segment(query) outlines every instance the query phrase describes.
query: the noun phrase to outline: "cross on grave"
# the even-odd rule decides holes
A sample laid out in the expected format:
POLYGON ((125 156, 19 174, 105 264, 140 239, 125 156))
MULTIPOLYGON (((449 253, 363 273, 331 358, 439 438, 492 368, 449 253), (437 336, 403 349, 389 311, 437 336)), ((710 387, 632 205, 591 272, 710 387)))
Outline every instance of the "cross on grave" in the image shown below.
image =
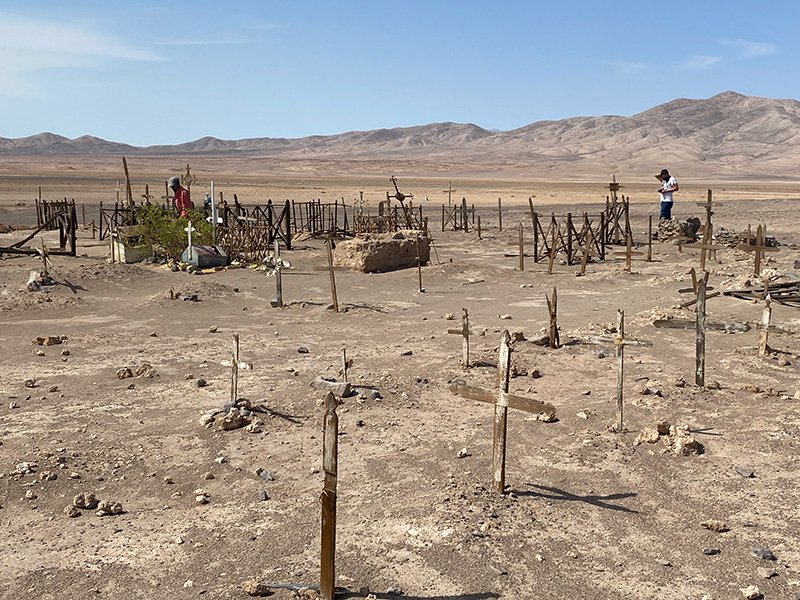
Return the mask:
POLYGON ((188 242, 188 258, 190 262, 193 257, 194 252, 192 240, 192 233, 197 230, 192 226, 191 221, 188 221, 187 227, 183 230, 187 232, 188 242))
POLYGON ((722 206, 722 203, 712 201, 712 190, 708 188, 707 193, 707 198, 706 202, 696 202, 697 205, 706 209, 706 225, 708 226, 712 223, 711 218, 713 214, 712 209, 713 207, 722 206))
POLYGON ((181 181, 181 185, 183 185, 188 190, 190 190, 192 184, 196 182, 196 177, 191 173, 191 169, 189 164, 187 162, 186 169, 186 173, 180 176, 181 181))
POLYGON ((320 496, 321 510, 321 542, 320 565, 320 595, 326 600, 334 600, 336 592, 335 587, 335 553, 336 531, 336 505, 338 474, 338 417, 336 410, 338 403, 333 393, 328 391, 324 401, 325 412, 323 430, 323 458, 324 486, 320 496))
POLYGON ((553 289, 552 302, 550 297, 545 294, 549 316, 549 325, 548 329, 549 345, 550 348, 558 348, 560 344, 557 322, 557 290, 555 286, 553 289))
MULTIPOLYGON (((509 242, 508 245, 517 246, 519 254, 519 268, 521 272, 525 270, 524 263, 524 232, 522 223, 520 223, 518 227, 518 242, 509 242)), ((514 256, 512 255, 505 255, 508 256, 514 256)))
POLYGON ((449 334, 454 334, 463 336, 462 353, 462 365, 464 368, 468 368, 470 364, 469 355, 470 341, 469 343, 470 337, 473 333, 469 327, 469 314, 467 308, 462 308, 462 327, 459 329, 451 329, 446 332, 449 334))
POLYGON ((116 195, 116 202, 119 203, 120 199, 120 194, 122 190, 119 180, 116 180, 116 187, 114 188, 116 195))
POLYGON ((755 245, 749 245, 749 238, 747 244, 740 244, 736 247, 737 249, 749 252, 753 252, 755 256, 754 273, 756 276, 760 276, 761 268, 761 263, 764 252, 777 252, 778 248, 765 245, 766 227, 759 225, 756 232, 755 245))
POLYGON ((169 192, 170 192, 169 188, 168 183, 169 182, 165 181, 165 195, 159 198, 163 199, 168 208, 172 206, 172 202, 174 201, 173 195, 172 197, 169 192))
POLYGON ((43 265, 43 278, 49 278, 48 266, 49 258, 49 250, 46 246, 43 239, 41 242, 41 249, 37 249, 37 251, 40 255, 42 259, 43 265))
POLYGON ((231 402, 233 406, 237 406, 238 396, 238 381, 239 359, 239 335, 235 333, 233 335, 233 345, 231 367, 231 402))
POLYGON ((149 184, 146 184, 145 188, 145 192, 146 193, 141 196, 144 200, 145 204, 150 204, 150 200, 154 198, 155 196, 149 193, 149 184))
POLYGON ((632 251, 633 243, 632 235, 629 234, 627 237, 626 247, 626 251, 614 251, 615 256, 625 256, 626 262, 625 271, 630 272, 631 268, 631 260, 632 256, 639 255, 643 255, 643 252, 636 251, 632 251))
POLYGON ((280 247, 277 238, 274 242, 274 272, 276 279, 276 298, 271 300, 270 303, 273 308, 282 308, 284 305, 282 291, 282 271, 283 267, 288 265, 288 263, 285 264, 280 255, 280 247))
POLYGON ((349 359, 347 357, 346 349, 342 347, 342 367, 339 372, 342 377, 343 382, 348 382, 348 374, 349 368, 353 366, 354 362, 353 358, 349 359))
POLYGON ((420 237, 418 234, 416 237, 417 263, 418 271, 418 293, 425 293, 425 288, 423 287, 422 276, 422 270, 420 241, 420 237))
POLYGON ((688 248, 694 249, 698 249, 701 251, 700 258, 700 269, 705 271, 706 258, 711 258, 711 252, 716 253, 716 250, 724 248, 722 246, 714 245, 713 242, 713 225, 707 223, 704 232, 703 240, 701 245, 692 245, 688 248))
POLYGON ((548 258, 548 267, 547 274, 552 275, 553 268, 555 259, 558 252, 557 245, 557 231, 555 227, 552 228, 551 242, 549 250, 547 254, 548 258))
MULTIPOLYGON (((690 271, 692 279, 692 287, 690 288, 679 289, 677 293, 694 293, 695 298, 679 305, 683 308, 687 308, 693 305, 697 302, 696 298, 698 291, 698 282, 696 270, 693 266, 690 271)), ((721 295, 718 291, 711 294, 706 293, 706 300, 721 295)), ((712 287, 707 287, 705 292, 708 292, 715 289, 712 287)))
POLYGON ((334 272, 346 270, 346 267, 336 267, 333 263, 333 256, 332 247, 333 243, 331 238, 327 238, 325 242, 327 254, 327 265, 323 267, 316 267, 314 271, 328 271, 330 275, 330 280, 333 308, 334 312, 339 312, 338 298, 337 295, 335 277, 334 272))
POLYGON ((494 404, 493 453, 492 469, 494 490, 502 494, 505 490, 505 469, 507 422, 507 411, 509 407, 531 413, 546 413, 555 414, 556 410, 552 405, 543 403, 529 398, 509 394, 511 354, 509 331, 504 330, 501 340, 498 359, 498 391, 484 390, 480 388, 457 384, 450 387, 451 392, 462 397, 488 403, 494 404))
POLYGON ((582 257, 580 269, 578 275, 581 276, 585 275, 585 271, 588 264, 589 259, 594 256, 594 252, 591 247, 593 243, 594 239, 591 229, 590 228, 587 232, 584 245, 576 244, 576 251, 581 252, 583 256, 582 257))
POLYGON ((452 188, 452 182, 448 182, 448 189, 446 190, 442 190, 447 193, 448 193, 448 206, 450 206, 452 202, 452 193, 458 190, 452 188))
POLYGON ((684 329, 696 329, 696 363, 695 382, 697 386, 703 387, 705 379, 705 336, 707 330, 742 331, 750 331, 750 326, 745 323, 721 323, 707 322, 706 317, 706 292, 709 272, 698 282, 698 288, 696 306, 696 320, 657 320, 652 324, 657 327, 662 327, 684 329))
POLYGON ((762 356, 766 355, 769 349, 768 344, 768 337, 770 325, 772 309, 771 307, 772 301, 771 295, 768 294, 765 300, 765 305, 761 321, 758 327, 759 331, 758 349, 757 351, 758 355, 762 356))

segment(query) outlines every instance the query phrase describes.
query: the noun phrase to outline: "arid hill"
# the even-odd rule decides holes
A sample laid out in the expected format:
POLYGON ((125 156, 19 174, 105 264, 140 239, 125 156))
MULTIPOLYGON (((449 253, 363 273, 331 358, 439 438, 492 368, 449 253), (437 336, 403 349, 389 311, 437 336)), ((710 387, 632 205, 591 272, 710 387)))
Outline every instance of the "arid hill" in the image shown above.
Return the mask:
POLYGON ((438 123, 413 127, 350 132, 328 136, 311 136, 297 139, 271 138, 224 140, 208 137, 178 145, 135 147, 84 135, 74 140, 48 133, 17 139, 0 138, 0 155, 82 155, 187 156, 268 157, 284 159, 373 160, 455 161, 461 163, 512 164, 537 170, 542 175, 561 176, 578 173, 587 177, 619 171, 641 174, 649 173, 655 164, 692 172, 699 176, 752 177, 788 177, 800 158, 800 103, 792 99, 772 99, 746 96, 730 91, 703 100, 677 99, 632 116, 577 117, 556 121, 541 121, 510 131, 492 132, 472 124, 438 123))

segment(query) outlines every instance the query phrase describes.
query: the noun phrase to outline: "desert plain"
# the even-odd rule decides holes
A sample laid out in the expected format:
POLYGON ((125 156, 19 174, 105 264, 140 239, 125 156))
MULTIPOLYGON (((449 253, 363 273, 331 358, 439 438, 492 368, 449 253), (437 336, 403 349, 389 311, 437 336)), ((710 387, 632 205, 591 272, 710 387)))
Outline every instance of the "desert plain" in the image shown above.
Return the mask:
MULTIPOLYGON (((269 161, 174 157, 131 160, 134 196, 162 192, 164 180, 191 162, 198 181, 191 189, 197 202, 213 178, 217 190, 250 206, 272 200, 357 199, 361 190, 373 213, 394 176, 430 218, 435 253, 422 271, 425 293, 419 293, 416 268, 369 274, 346 271, 335 274, 341 312, 333 313, 322 240, 301 238, 285 254, 284 309, 270 307, 276 282, 258 270, 238 269, 194 275, 150 264, 110 264, 108 245, 80 228, 77 257, 52 256, 50 273, 57 283, 46 293, 25 290, 29 273, 42 267, 37 256, 1 255, 0 273, 0 599, 246 598, 243 581, 311 585, 319 583, 322 394, 308 385, 318 376, 338 378, 342 350, 353 360, 348 380, 365 394, 346 397, 339 408, 339 477, 336 570, 343 597, 430 599, 731 599, 753 585, 764 598, 800 598, 798 447, 800 435, 799 336, 771 334, 766 357, 755 353, 763 304, 722 295, 708 300, 708 321, 750 323, 747 333, 707 332, 706 387, 695 386, 695 331, 653 327, 656 317, 694 318, 693 309, 681 309, 700 251, 654 240, 651 263, 636 256, 628 273, 623 260, 592 261, 584 277, 558 259, 551 275, 529 255, 522 272, 516 255, 517 225, 529 226, 528 199, 543 213, 600 215, 611 177, 587 179, 566 171, 545 180, 524 171, 455 164, 440 168, 409 162, 269 161), (493 408, 450 393, 455 380, 486 389, 497 387, 497 348, 502 331, 520 332, 513 346, 511 392, 554 405, 557 420, 545 423, 522 411, 509 410, 506 493, 491 490, 493 408), (229 401, 232 334, 240 335, 241 359, 252 367, 239 372, 239 396, 267 407, 261 432, 202 427, 198 419, 229 401), (449 183, 482 215, 482 233, 440 230, 440 216, 449 183), (636 443, 641 430, 661 421, 686 428, 703 447, 701 454, 674 455, 664 442, 636 443), (625 312, 625 336, 643 343, 624 350, 624 432, 614 431, 617 366, 613 337, 618 308, 625 312), (74 518, 64 512, 82 492, 123 505, 123 514, 101 516, 85 508, 74 518), (545 295, 558 290, 559 349, 532 344, 549 322, 545 295), (446 331, 460 326, 461 309, 468 308, 473 332, 470 367, 461 366, 461 338, 446 331), (146 365, 153 376, 117 379, 117 370, 146 365), (65 336, 60 344, 39 347, 31 341, 38 336, 65 336), (497 198, 503 199, 503 231, 498 227, 497 198), (716 532, 700 525, 708 520, 725 523, 716 532)), ((784 280, 796 270, 800 185, 786 180, 701 180, 676 174, 681 184, 674 211, 676 219, 706 216, 701 203, 713 188, 715 227, 737 232, 762 223, 780 245, 765 258, 763 279, 753 277, 753 255, 725 246, 705 265, 717 292, 784 280)), ((8 157, 0 164, 0 224, 35 225, 34 198, 74 198, 96 220, 98 202, 113 203, 115 182, 124 179, 118 158, 8 157)), ((646 249, 648 216, 657 215, 656 181, 650 175, 615 173, 631 203, 631 225, 639 251, 646 249)), ((790 331, 800 329, 798 308, 774 304, 773 322, 790 331)), ((26 236, 24 228, 0 234, 0 247, 26 236)), ((291 590, 276 588, 272 598, 290 598, 291 590)))

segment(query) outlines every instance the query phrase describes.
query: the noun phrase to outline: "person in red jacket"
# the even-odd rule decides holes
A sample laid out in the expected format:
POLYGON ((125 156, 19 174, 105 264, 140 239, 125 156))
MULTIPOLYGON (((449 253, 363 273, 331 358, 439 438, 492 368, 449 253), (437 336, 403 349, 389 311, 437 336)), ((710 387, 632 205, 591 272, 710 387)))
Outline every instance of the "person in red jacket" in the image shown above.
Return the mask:
POLYGON ((173 176, 168 181, 168 185, 173 191, 173 208, 178 212, 181 217, 185 217, 188 210, 194 209, 194 206, 190 198, 190 191, 180 186, 180 181, 178 177, 173 176))

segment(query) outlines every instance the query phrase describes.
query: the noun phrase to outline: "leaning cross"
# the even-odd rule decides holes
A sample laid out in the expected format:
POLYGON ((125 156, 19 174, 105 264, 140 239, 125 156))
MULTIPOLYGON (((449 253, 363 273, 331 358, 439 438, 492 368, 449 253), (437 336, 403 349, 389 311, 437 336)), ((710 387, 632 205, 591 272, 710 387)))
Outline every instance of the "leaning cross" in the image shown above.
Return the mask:
POLYGON ((317 271, 328 271, 330 275, 330 280, 333 308, 334 312, 339 312, 339 308, 334 271, 341 271, 347 269, 344 267, 335 267, 333 261, 332 242, 331 238, 327 238, 325 244, 326 244, 327 258, 327 265, 323 267, 318 267, 314 269, 317 271))
POLYGON ((593 235, 591 229, 589 229, 585 238, 584 245, 578 244, 575 249, 583 254, 580 269, 578 275, 581 276, 585 275, 585 271, 588 264, 589 259, 594 256, 594 252, 591 247, 594 241, 593 235))
POLYGON ((756 234, 755 245, 750 245, 748 239, 748 244, 738 244, 737 249, 750 252, 754 252, 755 257, 754 272, 756 276, 760 276, 761 270, 761 263, 764 252, 777 252, 778 248, 765 245, 765 228, 761 225, 759 225, 756 234))
POLYGON ((451 329, 446 332, 449 334, 454 334, 463 336, 462 353, 462 365, 464 368, 468 368, 470 364, 469 355, 469 349, 470 345, 469 341, 472 334, 469 327, 469 314, 467 308, 462 308, 462 327, 459 329, 451 329))
POLYGON ((504 330, 499 351, 498 364, 498 391, 491 391, 464 385, 451 385, 450 392, 463 397, 495 405, 493 445, 493 486, 496 491, 501 493, 505 492, 505 466, 507 423, 507 411, 509 407, 531 413, 544 413, 555 414, 556 409, 552 405, 543 403, 529 398, 508 394, 510 378, 510 337, 508 331, 504 330))

